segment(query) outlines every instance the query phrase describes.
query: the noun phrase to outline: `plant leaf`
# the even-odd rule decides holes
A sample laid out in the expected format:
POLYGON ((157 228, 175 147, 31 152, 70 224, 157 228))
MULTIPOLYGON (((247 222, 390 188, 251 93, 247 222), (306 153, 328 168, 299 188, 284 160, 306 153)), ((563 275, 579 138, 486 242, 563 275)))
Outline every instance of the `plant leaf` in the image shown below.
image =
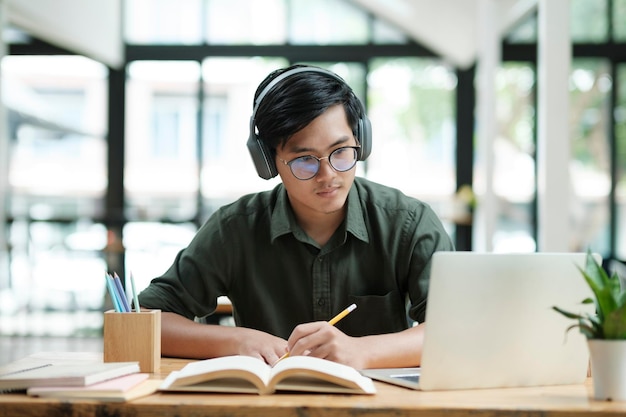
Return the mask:
POLYGON ((601 321, 609 314, 618 307, 617 300, 613 283, 606 272, 602 267, 595 259, 590 251, 588 251, 586 259, 585 270, 579 268, 583 276, 595 295, 596 303, 597 313, 601 321))
POLYGON ((570 326, 566 329, 566 333, 572 329, 578 327, 581 333, 582 333, 588 338, 602 338, 603 332, 602 324, 597 316, 584 313, 575 313, 564 310, 554 305, 552 309, 568 318, 577 320, 579 322, 570 326))
POLYGON ((593 293, 595 297, 583 299, 582 304, 588 304, 595 303, 596 314, 582 313, 576 313, 553 306, 553 310, 570 319, 576 320, 578 322, 568 327, 566 333, 575 327, 579 328, 580 332, 589 339, 619 339, 626 340, 626 289, 622 289, 619 276, 614 272, 610 277, 599 262, 597 262, 590 250, 588 250, 584 268, 578 268, 593 293))
POLYGON ((595 339, 602 338, 602 333, 597 332, 593 327, 587 326, 589 325, 579 323, 579 324, 574 326, 578 326, 581 333, 588 339, 595 339))
POLYGON ((560 308, 556 306, 551 307, 556 311, 568 318, 571 319, 582 319, 586 318, 583 315, 576 313, 569 312, 560 308))
POLYGON ((608 314, 604 319, 604 323, 602 327, 604 338, 609 339, 626 339, 626 303, 617 309, 608 314))

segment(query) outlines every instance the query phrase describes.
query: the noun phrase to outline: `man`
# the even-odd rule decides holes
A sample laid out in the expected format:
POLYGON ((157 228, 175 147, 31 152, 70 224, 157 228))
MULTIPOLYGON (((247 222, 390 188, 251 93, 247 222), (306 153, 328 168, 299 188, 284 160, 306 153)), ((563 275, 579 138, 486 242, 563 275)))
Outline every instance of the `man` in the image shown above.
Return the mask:
POLYGON ((371 128, 363 107, 348 85, 334 73, 312 66, 294 66, 271 73, 260 85, 255 95, 248 147, 259 175, 265 179, 280 175, 282 182, 272 190, 246 196, 214 213, 198 232, 188 247, 181 251, 167 272, 155 280, 139 295, 142 307, 162 310, 162 353, 166 356, 201 358, 240 354, 258 357, 272 364, 288 351, 290 355, 311 355, 362 368, 415 366, 420 363, 431 254, 439 250, 453 250, 453 244, 436 216, 429 206, 396 190, 355 177, 356 162, 367 158, 371 149, 371 128), (215 312, 218 296, 227 295, 233 304, 236 327, 201 324, 193 321, 194 317, 203 317, 215 312), (353 302, 357 309, 332 327, 327 321, 353 302), (407 318, 407 303, 409 317, 421 324, 410 327, 407 318))

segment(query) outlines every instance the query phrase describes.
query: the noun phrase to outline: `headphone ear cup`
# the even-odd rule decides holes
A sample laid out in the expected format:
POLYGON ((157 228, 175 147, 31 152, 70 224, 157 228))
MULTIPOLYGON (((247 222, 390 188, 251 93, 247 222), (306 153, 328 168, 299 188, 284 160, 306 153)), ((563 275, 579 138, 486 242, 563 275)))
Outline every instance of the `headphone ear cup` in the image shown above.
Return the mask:
POLYGON ((275 177, 278 173, 271 151, 266 146, 252 131, 247 141, 247 147, 251 156, 257 172, 260 177, 267 180, 275 177))
POLYGON ((371 152, 372 142, 372 138, 371 123, 368 117, 364 114, 363 118, 359 119, 358 125, 357 138, 359 141, 360 149, 358 155, 358 160, 363 161, 367 159, 371 152))

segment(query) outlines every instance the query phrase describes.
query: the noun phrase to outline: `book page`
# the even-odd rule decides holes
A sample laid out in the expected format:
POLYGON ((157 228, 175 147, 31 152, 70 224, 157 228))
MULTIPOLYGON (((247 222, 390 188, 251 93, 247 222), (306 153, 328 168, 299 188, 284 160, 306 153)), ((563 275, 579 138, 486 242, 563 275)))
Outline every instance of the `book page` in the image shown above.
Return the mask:
POLYGON ((150 395, 156 392, 159 386, 162 381, 158 379, 147 379, 148 374, 134 374, 130 376, 116 379, 122 381, 120 387, 115 387, 108 383, 100 383, 85 387, 72 389, 72 387, 54 388, 49 387, 37 388, 31 388, 26 392, 30 396, 56 398, 64 400, 77 399, 86 399, 113 402, 123 402, 139 398, 150 395), (138 375, 145 375, 145 377, 135 377, 138 375))
POLYGON ((38 352, 0 366, 0 376, 16 373, 52 365, 75 365, 79 363, 103 363, 102 353, 88 352, 38 352))
POLYGON ((150 377, 148 373, 135 373, 107 380, 102 382, 80 387, 72 386, 66 386, 50 387, 46 386, 38 387, 32 387, 27 390, 28 395, 36 396, 53 393, 56 394, 70 394, 83 392, 88 393, 100 392, 121 393, 127 391, 150 377))
POLYGON ((161 389, 168 390, 230 392, 250 392, 254 391, 263 392, 269 380, 270 368, 264 361, 253 357, 236 355, 198 361, 190 363, 180 370, 171 373, 162 384, 161 389))
POLYGON ((287 390, 317 392, 356 393, 363 393, 372 394, 376 392, 374 385, 371 379, 362 375, 355 369, 349 366, 319 358, 304 356, 294 356, 283 359, 274 365, 268 386, 269 390, 287 390))

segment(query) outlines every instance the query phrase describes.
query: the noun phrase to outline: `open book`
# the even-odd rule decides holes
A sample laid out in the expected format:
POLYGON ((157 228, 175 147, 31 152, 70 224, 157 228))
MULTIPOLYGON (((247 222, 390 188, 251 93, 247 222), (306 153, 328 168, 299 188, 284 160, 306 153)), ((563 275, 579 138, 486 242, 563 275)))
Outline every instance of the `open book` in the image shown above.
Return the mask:
POLYGON ((27 390, 27 394, 30 396, 57 398, 65 400, 72 399, 86 399, 102 401, 119 402, 129 401, 138 398, 149 395, 157 391, 159 386, 162 381, 157 379, 149 379, 149 374, 145 373, 134 373, 91 385, 78 387, 74 386, 52 387, 32 387, 27 390))
POLYGON ((272 394, 276 391, 295 391, 356 394, 374 394, 376 390, 371 379, 362 375, 354 368, 324 359, 305 356, 293 356, 281 360, 272 367, 260 359, 248 356, 234 355, 189 363, 181 370, 170 373, 161 386, 160 390, 167 391, 231 392, 242 393, 272 394))

